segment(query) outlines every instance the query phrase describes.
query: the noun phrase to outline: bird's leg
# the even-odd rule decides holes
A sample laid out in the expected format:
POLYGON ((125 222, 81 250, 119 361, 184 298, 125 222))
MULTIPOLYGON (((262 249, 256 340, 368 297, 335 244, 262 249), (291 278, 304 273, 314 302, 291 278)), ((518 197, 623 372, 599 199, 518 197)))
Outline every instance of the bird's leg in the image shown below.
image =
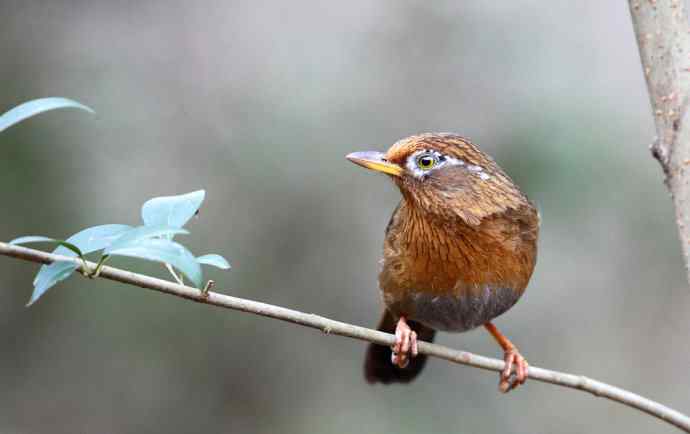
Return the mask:
POLYGON ((408 364, 410 358, 418 355, 417 333, 410 328, 405 319, 405 317, 401 316, 396 325, 395 337, 396 339, 395 344, 391 347, 392 353, 391 360, 393 364, 400 368, 405 368, 408 364))
POLYGON ((504 351, 505 367, 500 376, 499 389, 501 392, 506 393, 522 384, 526 381, 528 374, 528 364, 524 357, 520 354, 514 344, 505 336, 491 322, 487 322, 484 326, 488 330, 504 351), (516 379, 511 378, 512 374, 513 365, 515 365, 516 379))

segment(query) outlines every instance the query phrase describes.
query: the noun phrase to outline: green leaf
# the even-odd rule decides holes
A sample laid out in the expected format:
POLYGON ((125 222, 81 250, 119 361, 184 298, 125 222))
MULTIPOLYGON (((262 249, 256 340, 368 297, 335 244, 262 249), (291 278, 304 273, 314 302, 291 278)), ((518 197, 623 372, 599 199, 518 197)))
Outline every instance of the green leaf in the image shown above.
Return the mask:
POLYGON ((42 242, 46 242, 59 245, 75 253, 79 257, 83 258, 83 254, 81 250, 75 245, 67 241, 55 239, 50 238, 42 236, 24 236, 10 241, 9 245, 16 245, 42 242))
POLYGON ((41 113, 51 110, 66 108, 74 108, 83 110, 94 114, 95 112, 90 108, 75 101, 64 98, 56 97, 50 97, 29 101, 13 108, 0 116, 0 132, 26 119, 41 113))
MULTIPOLYGON (((81 256, 104 249, 121 236, 132 229, 130 225, 108 224, 87 228, 73 235, 66 240, 59 242, 60 246, 51 253, 66 256, 81 256)), ((32 304, 54 285, 70 276, 77 268, 79 264, 69 261, 57 261, 49 265, 43 265, 40 269, 33 282, 34 290, 27 306, 32 304)), ((48 241, 53 239, 44 237, 23 237, 10 242, 16 244, 30 242, 48 241)), ((51 242, 58 242, 56 239, 51 242)))
POLYGON ((87 228, 69 237, 66 241, 76 245, 86 254, 88 254, 105 248, 125 233, 133 228, 129 225, 115 224, 105 224, 87 228))
POLYGON ((205 194, 204 190, 197 191, 177 196, 158 197, 148 200, 142 207, 142 218, 145 226, 163 225, 171 227, 181 228, 196 214, 204 200, 205 194))
POLYGON ((67 278, 78 268, 78 263, 71 261, 56 261, 50 265, 50 267, 47 272, 40 273, 40 279, 38 275, 34 282, 34 290, 26 306, 30 306, 40 298, 46 291, 59 282, 67 278))
POLYGON ((194 283, 197 288, 200 288, 202 283, 202 274, 201 267, 194 256, 185 247, 178 243, 166 239, 150 238, 145 238, 128 245, 124 245, 108 250, 106 254, 133 257, 159 262, 168 263, 183 273, 194 283))
POLYGON ((187 230, 179 228, 161 225, 156 225, 152 226, 141 226, 133 228, 125 232, 120 236, 105 250, 104 254, 109 254, 113 249, 117 249, 123 246, 127 246, 135 244, 140 241, 147 239, 156 237, 171 236, 177 234, 189 234, 187 230))
MULTIPOLYGON (((84 255, 103 249, 109 245, 120 236, 131 229, 132 226, 116 224, 108 224, 87 228, 69 237, 66 241, 78 247, 84 255)), ((58 272, 59 266, 54 263, 49 265, 43 265, 34 280, 34 287, 39 282, 58 272)), ((68 256, 79 256, 78 254, 62 246, 60 246, 52 252, 54 254, 68 256)))
POLYGON ((196 258, 197 262, 201 264, 210 265, 225 270, 230 269, 231 267, 228 261, 223 257, 219 255, 215 254, 206 254, 208 255, 203 255, 196 258))

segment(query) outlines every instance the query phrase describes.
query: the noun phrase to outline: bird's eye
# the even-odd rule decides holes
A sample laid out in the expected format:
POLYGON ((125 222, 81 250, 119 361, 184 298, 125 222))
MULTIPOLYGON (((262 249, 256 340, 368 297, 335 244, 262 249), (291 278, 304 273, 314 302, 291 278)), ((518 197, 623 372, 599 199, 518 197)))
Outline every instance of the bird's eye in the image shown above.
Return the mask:
POLYGON ((417 157, 416 162, 417 166, 421 169, 425 170, 429 170, 434 167, 438 163, 438 159, 432 154, 424 154, 417 157))

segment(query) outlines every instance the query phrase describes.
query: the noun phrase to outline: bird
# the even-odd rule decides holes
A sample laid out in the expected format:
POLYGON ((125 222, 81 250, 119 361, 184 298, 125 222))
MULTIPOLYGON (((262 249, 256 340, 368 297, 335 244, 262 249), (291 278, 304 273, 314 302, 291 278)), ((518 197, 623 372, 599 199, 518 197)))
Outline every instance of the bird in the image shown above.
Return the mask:
POLYGON ((417 377, 426 363, 426 356, 418 353, 418 340, 433 342, 436 332, 464 332, 483 326, 503 350, 504 368, 499 375, 499 391, 507 392, 526 382, 529 364, 516 347, 494 324, 493 320, 510 309, 523 295, 536 265, 540 216, 535 206, 493 159, 467 138, 451 133, 424 133, 398 140, 386 152, 370 151, 349 153, 346 158, 357 165, 386 175, 397 185, 402 197, 386 228, 378 282, 384 307, 378 330, 396 335, 392 348, 370 344, 365 355, 364 373, 367 383, 408 383, 417 377))

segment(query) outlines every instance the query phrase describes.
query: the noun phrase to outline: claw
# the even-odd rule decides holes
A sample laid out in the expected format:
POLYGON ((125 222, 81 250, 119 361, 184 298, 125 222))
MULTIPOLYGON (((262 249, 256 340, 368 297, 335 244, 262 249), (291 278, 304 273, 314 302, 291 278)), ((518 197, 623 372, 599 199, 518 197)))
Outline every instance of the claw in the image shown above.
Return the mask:
POLYGON ((393 352, 391 356, 391 363, 402 369, 407 367, 409 363, 409 359, 405 356, 402 355, 398 353, 393 352))
POLYGON ((499 386, 501 392, 506 393, 520 385, 525 383, 528 376, 528 364, 524 357, 520 354, 514 344, 496 328, 494 324, 488 321, 484 326, 492 335, 497 342, 504 350, 504 356, 505 366, 500 375, 499 386), (513 374, 513 366, 515 366, 515 374, 513 374))
POLYGON ((499 389, 502 393, 506 393, 525 383, 528 375, 528 364, 524 357, 518 352, 516 348, 512 348, 505 352, 505 367, 500 376, 499 389), (515 374, 513 374, 513 366, 515 366, 515 374))
POLYGON ((410 338, 411 342, 411 356, 415 358, 418 354, 418 345, 417 334, 414 330, 413 332, 412 330, 410 338))
POLYGON ((392 353, 391 360, 393 364, 400 368, 405 368, 409 363, 409 358, 417 356, 418 352, 417 333, 412 330, 407 323, 404 317, 400 317, 396 327, 395 335, 396 339, 395 344, 391 347, 392 353))

